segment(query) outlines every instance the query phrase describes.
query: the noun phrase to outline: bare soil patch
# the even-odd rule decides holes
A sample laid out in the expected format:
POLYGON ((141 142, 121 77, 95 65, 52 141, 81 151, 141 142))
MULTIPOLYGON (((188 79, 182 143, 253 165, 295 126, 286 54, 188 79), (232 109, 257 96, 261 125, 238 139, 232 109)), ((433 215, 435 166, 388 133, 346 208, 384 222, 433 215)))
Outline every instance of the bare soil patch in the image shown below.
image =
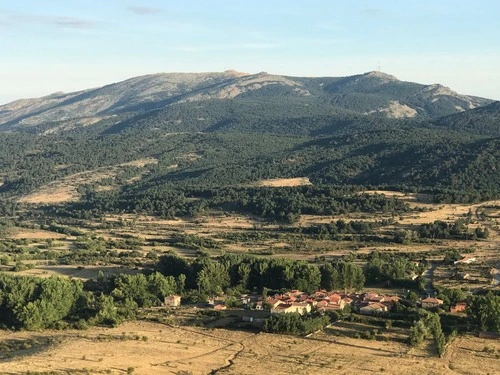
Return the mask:
POLYGON ((39 191, 32 193, 20 198, 18 201, 22 203, 29 203, 36 204, 43 203, 47 204, 60 203, 77 200, 78 195, 77 190, 80 185, 96 182, 105 178, 109 178, 114 176, 114 172, 101 170, 102 171, 91 171, 74 174, 48 184, 41 188, 39 191))

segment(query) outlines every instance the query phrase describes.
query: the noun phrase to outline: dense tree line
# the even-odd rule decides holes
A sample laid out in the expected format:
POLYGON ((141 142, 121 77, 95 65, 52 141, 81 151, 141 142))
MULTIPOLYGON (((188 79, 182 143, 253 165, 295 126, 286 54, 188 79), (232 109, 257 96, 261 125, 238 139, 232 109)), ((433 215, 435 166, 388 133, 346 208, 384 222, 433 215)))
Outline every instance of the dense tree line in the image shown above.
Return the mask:
POLYGON ((476 324, 481 331, 490 331, 500 333, 500 295, 490 292, 484 295, 477 295, 470 298, 468 304, 469 302, 468 314, 473 322, 476 324))
MULTIPOLYGON (((84 327, 91 325, 117 325, 123 320, 135 317, 138 308, 161 305, 165 296, 176 293, 181 294, 194 301, 225 292, 230 294, 251 291, 261 292, 296 289, 312 292, 322 288, 329 290, 359 290, 363 288, 365 276, 370 277, 370 267, 380 266, 381 272, 391 272, 387 264, 394 261, 396 267, 406 267, 398 258, 382 258, 374 252, 366 271, 353 263, 340 261, 318 265, 284 259, 267 259, 238 255, 224 255, 216 258, 200 255, 192 263, 169 253, 159 258, 156 265, 158 272, 148 272, 131 275, 121 274, 107 277, 101 272, 96 279, 85 282, 54 277, 43 279, 0 275, 0 325, 8 328, 38 330, 47 328, 84 327)), ((413 322, 409 341, 416 346, 427 336, 433 337, 439 354, 443 354, 447 341, 443 333, 439 316, 416 308, 415 303, 416 297, 411 295, 397 302, 388 317, 413 322)), ((499 296, 492 293, 468 297, 460 290, 439 289, 438 297, 443 299, 447 306, 467 299, 469 321, 481 330, 500 332, 499 296)), ((313 315, 307 317, 271 318, 265 323, 266 331, 304 334, 322 328, 330 319, 313 315)), ((457 327, 453 320, 445 319, 447 329, 457 327)), ((468 322, 459 322, 463 326, 469 327, 468 322)))
POLYGON ((85 304, 85 296, 82 283, 77 281, 57 278, 50 278, 42 280, 24 277, 15 277, 0 275, 0 321, 5 327, 22 328, 37 330, 57 326, 61 320, 73 317, 78 317, 78 313, 82 304, 85 304))
POLYGON ((381 222, 374 222, 355 220, 347 222, 339 218, 335 223, 314 225, 304 228, 300 228, 300 233, 311 235, 315 238, 321 240, 331 240, 339 238, 339 235, 346 234, 369 234, 374 233, 374 229, 378 228, 384 224, 381 222))
POLYGON ((423 270, 425 266, 422 262, 418 264, 399 254, 391 254, 376 252, 372 252, 369 257, 365 272, 367 283, 377 283, 383 281, 389 281, 408 280, 412 274, 420 274, 423 270))
POLYGON ((420 310, 421 314, 421 318, 414 323, 410 330, 409 343, 413 346, 419 345, 429 336, 433 338, 436 346, 437 353, 441 358, 444 354, 446 349, 447 340, 442 330, 440 317, 437 313, 428 312, 424 310, 420 310))
POLYGON ((72 326, 80 328, 84 328, 90 325, 117 325, 124 319, 134 317, 138 307, 159 306, 163 302, 163 298, 170 294, 183 292, 185 285, 185 276, 166 277, 158 273, 152 273, 148 275, 141 274, 131 275, 122 274, 105 278, 102 274, 95 280, 88 281, 84 284, 79 281, 56 277, 41 279, 32 277, 8 276, 0 273, 0 325, 6 328, 36 330, 51 328, 63 328, 72 326))
POLYGON ((330 323, 330 318, 326 315, 306 315, 302 316, 297 313, 288 313, 284 314, 275 314, 265 320, 262 328, 264 332, 275 333, 280 333, 298 335, 305 335, 322 329, 330 323))
MULTIPOLYGON (((156 268, 163 274, 157 273, 128 275, 124 274, 106 277, 101 273, 96 280, 90 280, 83 284, 77 281, 53 277, 46 279, 0 275, 0 323, 7 327, 22 328, 33 330, 69 326, 85 326, 94 324, 117 325, 124 319, 134 317, 137 309, 143 307, 157 306, 161 304, 164 296, 175 293, 183 293, 188 290, 195 290, 198 298, 220 294, 224 292, 253 290, 261 292, 268 290, 296 289, 312 292, 324 287, 332 287, 355 290, 363 287, 363 274, 360 268, 350 263, 337 262, 321 268, 304 262, 284 259, 265 259, 247 256, 227 255, 216 258, 200 255, 192 264, 174 255, 164 255, 158 259, 156 268)), ((305 325, 310 327, 311 321, 305 325)))
POLYGON ((438 239, 448 239, 452 238, 457 239, 483 239, 488 238, 489 232, 487 228, 477 227, 472 231, 469 231, 468 226, 470 219, 460 219, 450 223, 439 220, 426 224, 421 224, 416 231, 416 235, 421 238, 438 239))
POLYGON ((314 214, 327 215, 351 212, 404 212, 409 210, 408 205, 400 200, 387 198, 381 195, 358 194, 355 187, 336 188, 321 186, 304 186, 292 188, 266 188, 226 189, 207 192, 208 206, 241 210, 264 217, 292 222, 301 214, 314 214))
POLYGON ((188 288, 197 289, 202 295, 208 295, 222 293, 230 288, 242 291, 257 291, 262 292, 265 288, 273 290, 294 289, 311 292, 324 288, 331 289, 361 290, 364 285, 364 277, 363 270, 358 266, 352 263, 339 261, 320 266, 301 261, 286 259, 271 259, 229 254, 214 258, 206 256, 199 256, 194 262, 190 263, 172 253, 159 257, 156 269, 164 275, 177 277, 182 274, 186 276, 186 284, 188 288))
POLYGON ((321 287, 327 290, 350 290, 359 291, 363 288, 365 281, 365 277, 362 268, 351 262, 335 261, 337 262, 327 263, 320 268, 322 276, 322 280, 321 287))
POLYGON ((438 238, 443 239, 456 238, 465 239, 468 233, 467 224, 466 220, 461 219, 452 223, 448 223, 444 221, 439 220, 429 224, 422 224, 417 230, 418 235, 422 238, 429 238, 433 239, 438 238))
MULTIPOLYGON (((134 191, 120 195, 114 192, 88 193, 79 202, 70 204, 65 208, 57 208, 52 212, 59 215, 69 215, 83 217, 100 215, 112 211, 132 211, 171 218, 178 216, 197 216, 209 209, 230 211, 256 215, 269 219, 288 223, 296 221, 303 214, 329 215, 356 212, 365 212, 370 213, 381 212, 402 213, 410 210, 408 204, 400 200, 386 197, 378 194, 360 194, 359 188, 346 186, 342 187, 313 186, 274 188, 234 188, 213 189, 175 188, 167 184, 166 186, 142 193, 134 191)), ((324 227, 330 234, 339 233, 369 233, 377 224, 353 221, 349 224, 338 222, 336 229, 331 226, 324 227)))

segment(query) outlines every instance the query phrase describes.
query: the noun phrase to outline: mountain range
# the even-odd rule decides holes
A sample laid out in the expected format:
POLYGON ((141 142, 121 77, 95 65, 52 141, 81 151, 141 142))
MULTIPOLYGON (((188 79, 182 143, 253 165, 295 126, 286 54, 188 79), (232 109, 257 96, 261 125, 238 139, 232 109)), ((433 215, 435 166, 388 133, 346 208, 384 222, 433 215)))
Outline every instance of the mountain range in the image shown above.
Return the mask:
MULTIPOLYGON (((219 105, 242 105, 249 108, 254 104, 275 102, 276 117, 283 117, 282 111, 288 117, 290 103, 306 115, 312 111, 306 107, 320 107, 319 114, 332 116, 351 115, 392 118, 435 119, 490 104, 492 100, 459 94, 439 84, 427 85, 401 81, 390 75, 377 71, 346 77, 320 77, 314 78, 281 76, 265 73, 249 74, 232 71, 218 73, 165 73, 142 76, 98 88, 69 93, 58 93, 34 99, 22 99, 0 106, 0 131, 10 130, 56 132, 93 125, 105 120, 115 123, 148 113, 157 118, 170 117, 168 111, 176 111, 179 106, 196 103, 190 107, 199 109, 203 106, 213 106, 214 100, 219 105), (159 114, 151 111, 163 111, 167 114, 159 114)), ((205 122, 210 124, 204 128, 216 125, 206 117, 205 122)), ((203 118, 203 111, 199 111, 199 118, 203 118)))
POLYGON ((40 190, 49 191, 58 184, 73 187, 89 210, 115 209, 153 212, 187 212, 188 202, 201 202, 209 195, 225 190, 231 203, 238 189, 245 189, 264 179, 295 178, 307 179, 315 186, 355 186, 360 189, 367 186, 432 193, 438 201, 468 202, 500 197, 500 102, 459 94, 441 85, 426 85, 401 81, 385 73, 373 72, 347 77, 292 77, 263 73, 253 74, 227 71, 220 73, 174 73, 143 76, 97 88, 68 94, 58 93, 36 99, 22 99, 0 107, 0 202, 27 201, 22 197, 40 190))

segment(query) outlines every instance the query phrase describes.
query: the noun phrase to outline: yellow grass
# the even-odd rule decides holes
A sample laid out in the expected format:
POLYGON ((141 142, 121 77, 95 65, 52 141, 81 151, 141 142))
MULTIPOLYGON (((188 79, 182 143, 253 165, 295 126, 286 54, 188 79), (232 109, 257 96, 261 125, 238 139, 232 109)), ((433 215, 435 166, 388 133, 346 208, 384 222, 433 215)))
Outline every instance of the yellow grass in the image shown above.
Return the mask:
POLYGON ((417 224, 430 223, 437 220, 450 221, 454 221, 458 219, 463 218, 467 215, 469 211, 473 213, 473 219, 477 221, 476 212, 483 206, 496 205, 500 204, 500 200, 496 200, 492 201, 484 202, 476 204, 439 204, 417 203, 410 203, 410 207, 419 207, 426 208, 430 211, 426 212, 413 214, 404 218, 400 223, 409 224, 417 224))
POLYGON ((114 329, 94 328, 84 331, 73 331, 34 333, 24 332, 0 332, 0 340, 20 340, 44 336, 58 341, 43 350, 18 350, 9 354, 11 358, 0 361, 0 373, 17 374, 33 371, 72 373, 86 369, 92 374, 102 373, 125 374, 130 367, 134 374, 178 374, 184 371, 197 375, 219 370, 220 374, 361 374, 375 373, 420 375, 425 374, 441 374, 445 375, 466 374, 478 375, 498 373, 498 359, 492 354, 481 351, 486 345, 498 353, 500 349, 500 342, 468 336, 455 339, 444 358, 437 358, 422 349, 416 350, 400 343, 371 341, 333 336, 326 333, 315 334, 311 338, 232 331, 221 329, 206 329, 191 327, 175 327, 143 322, 130 322, 114 329))
MULTIPOLYGON (((472 205, 432 204, 409 201, 410 205, 428 208, 426 212, 412 212, 394 216, 389 213, 371 214, 357 212, 339 215, 301 215, 299 221, 292 226, 305 227, 325 223, 336 222, 339 218, 348 221, 354 220, 379 221, 385 219, 393 219, 400 226, 392 225, 381 228, 380 232, 391 232, 399 228, 403 229, 438 220, 452 221, 461 218, 471 210, 474 222, 470 228, 480 225, 490 228, 490 236, 489 240, 474 241, 444 240, 437 243, 414 243, 410 245, 380 243, 358 244, 352 241, 319 241, 311 239, 304 240, 304 246, 294 247, 294 237, 270 239, 258 241, 238 241, 234 243, 227 242, 222 245, 224 251, 239 253, 255 253, 273 251, 275 257, 285 257, 310 260, 319 255, 329 257, 345 255, 351 252, 355 245, 357 253, 368 253, 374 251, 389 251, 422 252, 440 249, 455 248, 459 249, 468 248, 475 248, 474 256, 480 257, 482 261, 495 257, 495 250, 498 246, 499 233, 493 221, 479 221, 475 214, 476 209, 481 210, 481 207, 494 204, 494 202, 487 202, 472 205), (289 251, 285 246, 291 246, 289 251)), ((134 222, 133 226, 119 233, 133 235, 148 239, 166 237, 179 232, 217 239, 220 234, 236 231, 241 232, 251 229, 279 230, 278 225, 270 224, 263 219, 249 216, 223 213, 211 213, 201 217, 170 220, 164 220, 150 216, 134 215, 107 216, 106 221, 116 221, 120 219, 129 222, 134 222)), ((194 252, 174 249, 179 255, 192 257, 194 252)), ((162 251, 167 249, 157 247, 162 251)), ((100 234, 106 237, 105 233, 100 234)))
POLYGON ((154 158, 142 158, 144 159, 140 159, 126 163, 123 163, 118 166, 131 166, 141 168, 145 167, 147 165, 154 164, 158 164, 158 160, 154 158))
POLYGON ((137 226, 143 226, 148 227, 159 226, 163 228, 177 229, 181 228, 187 230, 194 230, 197 234, 204 229, 212 231, 216 229, 224 230, 241 228, 242 229, 252 228, 257 225, 263 225, 264 220, 243 215, 233 214, 208 214, 202 217, 198 218, 161 219, 156 217, 144 215, 139 215, 126 214, 122 215, 110 215, 106 216, 106 221, 111 221, 115 222, 120 220, 129 221, 134 221, 137 226))
POLYGON ((252 184, 253 186, 268 187, 292 187, 297 186, 312 185, 308 177, 298 177, 296 178, 271 179, 263 180, 259 181, 252 184))
POLYGON ((15 239, 38 239, 42 240, 53 239, 61 239, 66 237, 66 235, 54 232, 42 230, 33 230, 16 228, 12 229, 7 237, 15 239))
POLYGON ((193 161, 197 160, 201 158, 201 156, 197 154, 192 152, 189 152, 177 157, 177 159, 181 159, 189 161, 193 161))
POLYGON ((413 193, 405 193, 397 191, 381 190, 369 190, 361 192, 364 194, 381 194, 387 197, 392 197, 397 198, 401 200, 407 201, 432 202, 432 195, 427 194, 413 193))

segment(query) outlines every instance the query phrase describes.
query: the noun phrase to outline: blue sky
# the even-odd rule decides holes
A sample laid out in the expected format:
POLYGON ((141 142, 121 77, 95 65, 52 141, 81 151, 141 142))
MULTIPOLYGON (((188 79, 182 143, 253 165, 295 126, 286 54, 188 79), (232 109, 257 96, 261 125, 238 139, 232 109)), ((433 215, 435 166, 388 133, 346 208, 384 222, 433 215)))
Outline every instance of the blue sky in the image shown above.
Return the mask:
POLYGON ((264 71, 272 73, 305 76, 341 76, 361 73, 379 68, 401 79, 423 83, 442 83, 461 93, 500 99, 500 0, 465 0, 380 0, 376 1, 304 0, 231 1, 213 0, 98 0, 11 0, 0 2, 0 103, 22 98, 46 95, 56 91, 74 91, 114 82, 139 75, 161 72, 192 72, 234 70, 254 73, 264 71))

